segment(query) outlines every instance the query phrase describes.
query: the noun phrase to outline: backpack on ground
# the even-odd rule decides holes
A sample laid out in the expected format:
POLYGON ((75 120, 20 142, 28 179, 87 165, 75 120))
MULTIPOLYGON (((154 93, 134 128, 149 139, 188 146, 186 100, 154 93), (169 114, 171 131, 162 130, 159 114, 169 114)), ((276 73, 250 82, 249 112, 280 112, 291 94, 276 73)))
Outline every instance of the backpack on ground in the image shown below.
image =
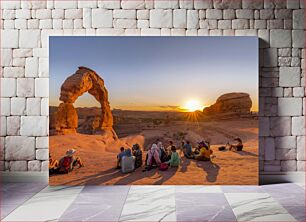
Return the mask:
POLYGON ((218 147, 218 150, 221 151, 225 151, 226 149, 226 147, 225 146, 222 146, 218 147))
POLYGON ((166 163, 161 163, 159 167, 159 170, 164 171, 168 170, 168 164, 166 163))

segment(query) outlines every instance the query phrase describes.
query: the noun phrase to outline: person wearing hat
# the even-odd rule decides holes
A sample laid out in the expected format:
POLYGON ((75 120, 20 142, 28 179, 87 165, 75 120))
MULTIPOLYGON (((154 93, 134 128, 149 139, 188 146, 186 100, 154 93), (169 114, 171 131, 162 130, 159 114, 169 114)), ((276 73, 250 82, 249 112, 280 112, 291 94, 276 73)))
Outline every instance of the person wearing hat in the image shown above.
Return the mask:
POLYGON ((71 172, 74 168, 75 166, 84 167, 84 165, 79 157, 75 157, 74 155, 76 151, 75 149, 70 149, 66 151, 66 155, 59 161, 59 172, 62 173, 66 173, 71 172))
POLYGON ((233 144, 229 144, 228 142, 227 146, 229 146, 229 150, 242 151, 243 147, 243 144, 241 138, 237 137, 233 139, 235 140, 234 141, 237 143, 233 144))

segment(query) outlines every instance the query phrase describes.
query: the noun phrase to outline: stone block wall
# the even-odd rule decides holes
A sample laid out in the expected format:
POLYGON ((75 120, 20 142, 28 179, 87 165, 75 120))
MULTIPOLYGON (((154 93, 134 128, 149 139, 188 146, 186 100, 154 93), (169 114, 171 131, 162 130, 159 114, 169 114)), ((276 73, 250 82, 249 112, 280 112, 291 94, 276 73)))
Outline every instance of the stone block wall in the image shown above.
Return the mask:
POLYGON ((33 1, 3 0, 1 4, 1 112, 0 169, 7 171, 48 171, 48 84, 49 80, 48 67, 48 36, 57 35, 90 36, 134 35, 141 36, 258 36, 260 40, 260 147, 260 171, 272 172, 289 171, 305 171, 305 120, 306 106, 305 93, 304 6, 304 0, 120 0, 64 0, 33 1))

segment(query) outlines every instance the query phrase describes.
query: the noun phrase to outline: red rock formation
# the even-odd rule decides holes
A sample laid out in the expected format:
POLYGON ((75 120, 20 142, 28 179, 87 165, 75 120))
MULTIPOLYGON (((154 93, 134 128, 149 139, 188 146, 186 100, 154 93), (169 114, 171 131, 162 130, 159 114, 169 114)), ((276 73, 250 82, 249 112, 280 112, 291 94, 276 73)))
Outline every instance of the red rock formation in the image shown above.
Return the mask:
POLYGON ((79 123, 78 130, 80 133, 91 134, 99 134, 99 130, 101 130, 101 117, 99 116, 87 116, 84 122, 80 124, 79 123))
POLYGON ((76 133, 76 129, 78 126, 78 116, 76 110, 73 105, 72 103, 61 103, 58 108, 57 110, 54 114, 54 127, 56 131, 61 133, 63 134, 76 133))
POLYGON ((218 98, 215 104, 214 104, 209 107, 204 108, 203 113, 205 115, 212 115, 224 113, 237 113, 241 114, 250 113, 252 105, 252 101, 248 93, 229 93, 223 95, 218 98))
POLYGON ((55 122, 50 124, 55 127, 57 133, 62 134, 77 132, 76 131, 78 120, 77 112, 73 106, 73 104, 79 96, 87 92, 95 97, 97 101, 101 104, 101 109, 102 111, 99 125, 100 124, 99 128, 104 131, 112 131, 114 138, 117 138, 116 134, 113 129, 113 118, 110 107, 108 99, 108 92, 105 87, 103 79, 94 71, 88 68, 84 67, 79 67, 75 74, 72 75, 65 80, 61 88, 60 100, 64 102, 60 104, 59 108, 52 118, 55 122))

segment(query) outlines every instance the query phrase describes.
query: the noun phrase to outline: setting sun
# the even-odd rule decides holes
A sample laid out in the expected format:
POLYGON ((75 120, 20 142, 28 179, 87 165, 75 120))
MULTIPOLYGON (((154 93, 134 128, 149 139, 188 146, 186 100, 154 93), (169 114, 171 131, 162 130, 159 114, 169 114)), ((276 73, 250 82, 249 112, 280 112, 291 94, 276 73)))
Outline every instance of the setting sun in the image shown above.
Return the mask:
POLYGON ((203 110, 204 106, 197 100, 189 100, 191 101, 187 101, 185 105, 184 104, 183 108, 190 112, 193 112, 199 110, 203 110))

